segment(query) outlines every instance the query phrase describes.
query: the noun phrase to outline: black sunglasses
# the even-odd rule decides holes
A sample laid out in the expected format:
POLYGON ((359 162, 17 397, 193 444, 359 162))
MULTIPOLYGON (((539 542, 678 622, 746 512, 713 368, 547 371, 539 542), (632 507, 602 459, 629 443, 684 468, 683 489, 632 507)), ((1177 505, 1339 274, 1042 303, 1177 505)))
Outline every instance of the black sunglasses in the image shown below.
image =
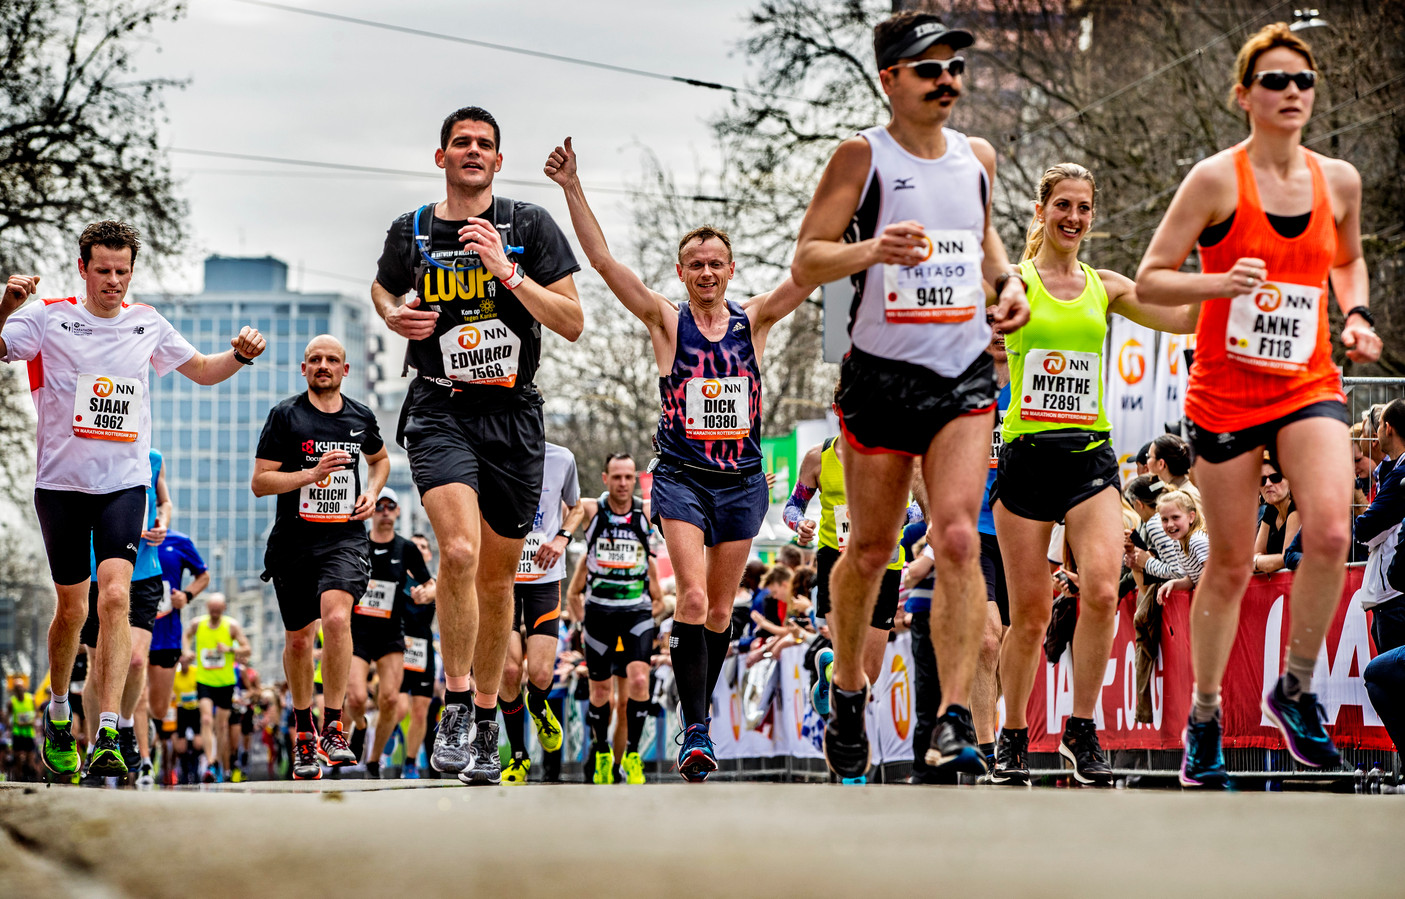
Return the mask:
POLYGON ((384 510, 393 510, 398 508, 398 504, 393 501, 387 500, 381 500, 376 503, 375 508, 377 511, 384 510))
POLYGON ((1272 91, 1280 91, 1285 90, 1290 82, 1294 83, 1300 90, 1305 91, 1312 89, 1315 85, 1317 74, 1314 70, 1303 70, 1292 74, 1282 70, 1270 70, 1255 74, 1250 80, 1250 84, 1257 80, 1265 89, 1272 91))
POLYGON ((948 72, 953 78, 961 76, 964 72, 965 64, 964 56, 954 56, 946 60, 922 60, 888 66, 889 70, 901 68, 910 68, 919 79, 938 79, 948 72))
POLYGON ((1284 476, 1280 473, 1275 472, 1261 477, 1261 487, 1266 486, 1271 483, 1274 484, 1279 484, 1284 480, 1284 476))

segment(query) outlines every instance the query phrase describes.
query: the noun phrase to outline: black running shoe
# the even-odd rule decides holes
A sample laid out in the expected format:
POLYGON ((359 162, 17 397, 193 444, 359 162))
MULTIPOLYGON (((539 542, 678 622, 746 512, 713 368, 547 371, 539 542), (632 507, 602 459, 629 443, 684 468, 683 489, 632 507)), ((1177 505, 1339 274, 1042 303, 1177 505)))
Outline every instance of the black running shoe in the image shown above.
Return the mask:
POLYGON ((118 744, 124 762, 129 771, 136 771, 140 764, 140 754, 135 733, 134 726, 118 727, 118 744))
POLYGON ((1002 728, 998 739, 995 763, 990 775, 990 783, 997 785, 1008 785, 1027 786, 1030 781, 1027 756, 1028 752, 1028 728, 1012 729, 1002 728))
POLYGON ((1110 787, 1112 783, 1112 771, 1101 749, 1095 723, 1089 719, 1077 719, 1070 717, 1066 725, 1063 737, 1059 746, 1059 754, 1072 765, 1074 777, 1079 783, 1101 787, 1110 787))
POLYGON ((829 768, 841 780, 863 777, 871 765, 871 746, 866 730, 866 710, 870 693, 866 685, 857 695, 832 686, 830 701, 831 711, 823 733, 823 751, 829 768))
POLYGON ((364 779, 373 780, 378 780, 382 778, 380 764, 379 762, 371 761, 365 762, 365 770, 364 779))
POLYGON ((962 706, 952 703, 939 719, 924 760, 934 773, 951 772, 970 774, 979 776, 987 772, 984 756, 980 750, 969 710, 962 706))
POLYGON ((294 780, 316 780, 322 777, 317 734, 313 732, 300 732, 296 734, 293 746, 293 757, 292 774, 294 780))
POLYGON ((367 727, 354 727, 348 742, 350 750, 358 761, 362 759, 364 755, 365 742, 367 731, 367 727))

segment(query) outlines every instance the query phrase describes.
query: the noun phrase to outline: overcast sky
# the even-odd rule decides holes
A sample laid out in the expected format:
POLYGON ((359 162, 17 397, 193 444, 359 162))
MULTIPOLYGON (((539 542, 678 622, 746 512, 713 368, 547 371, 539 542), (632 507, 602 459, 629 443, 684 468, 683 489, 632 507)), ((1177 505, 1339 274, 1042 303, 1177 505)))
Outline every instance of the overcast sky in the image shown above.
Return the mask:
MULTIPOLYGON (((172 147, 439 173, 432 161, 442 117, 462 105, 480 105, 492 112, 502 126, 504 163, 496 193, 543 204, 571 232, 560 190, 541 173, 546 154, 567 134, 573 135, 586 185, 620 188, 636 183, 644 150, 653 150, 687 187, 715 150, 705 121, 729 102, 724 92, 254 6, 232 0, 195 0, 181 21, 160 25, 137 57, 138 74, 186 79, 186 89, 167 93, 167 144, 172 147)), ((159 284, 150 269, 139 273, 133 291, 197 291, 202 285, 204 255, 274 255, 290 264, 290 288, 368 294, 386 228, 395 215, 444 196, 442 178, 366 176, 173 152, 170 157, 188 203, 191 252, 159 284)), ((646 70, 737 85, 745 84, 748 66, 736 46, 745 33, 746 0, 693 3, 598 0, 591 2, 371 2, 367 0, 288 0, 288 5, 646 70)), ((591 199, 608 233, 622 247, 628 238, 627 196, 596 191, 591 199)))

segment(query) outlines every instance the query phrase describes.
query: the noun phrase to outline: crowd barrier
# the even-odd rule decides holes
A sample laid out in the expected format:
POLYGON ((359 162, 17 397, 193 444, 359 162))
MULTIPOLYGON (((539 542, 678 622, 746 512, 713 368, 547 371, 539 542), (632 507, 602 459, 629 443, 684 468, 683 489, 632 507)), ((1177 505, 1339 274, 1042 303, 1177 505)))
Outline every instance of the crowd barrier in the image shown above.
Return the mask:
MULTIPOLYGON (((1153 722, 1136 723, 1134 595, 1129 593, 1119 604, 1117 630, 1096 713, 1102 744, 1106 750, 1180 750, 1192 685, 1189 650, 1189 592, 1173 593, 1164 608, 1160 656, 1153 675, 1153 722)), ((1277 675, 1288 634, 1291 572, 1254 577, 1243 601, 1239 628, 1224 681, 1225 749, 1282 749, 1281 736, 1263 717, 1258 700, 1277 675)), ((808 700, 812 674, 804 666, 804 648, 790 647, 780 653, 780 685, 767 716, 757 729, 746 727, 743 706, 745 667, 741 664, 734 682, 725 677, 715 693, 712 735, 719 760, 741 761, 770 759, 805 760, 821 758, 821 722, 808 700)), ((1392 752, 1394 748, 1366 694, 1361 672, 1374 655, 1366 614, 1352 598, 1361 581, 1362 568, 1350 566, 1339 606, 1315 672, 1316 690, 1328 716, 1328 730, 1341 748, 1392 752)), ((910 634, 903 633, 889 643, 868 713, 875 765, 912 761, 913 691, 910 634)), ((1040 665, 1029 707, 1031 752, 1054 753, 1072 702, 1071 659, 1067 651, 1057 663, 1040 665)))

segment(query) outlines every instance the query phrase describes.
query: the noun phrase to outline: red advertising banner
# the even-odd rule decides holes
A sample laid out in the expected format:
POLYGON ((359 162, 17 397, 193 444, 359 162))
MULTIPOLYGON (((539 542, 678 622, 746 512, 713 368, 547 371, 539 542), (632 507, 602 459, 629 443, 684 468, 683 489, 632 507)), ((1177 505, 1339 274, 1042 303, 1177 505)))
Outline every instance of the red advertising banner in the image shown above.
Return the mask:
MULTIPOLYGON (((1174 749, 1182 747, 1182 734, 1188 714, 1193 680, 1189 652, 1189 593, 1175 593, 1163 609, 1161 653, 1152 677, 1153 723, 1136 723, 1134 595, 1130 593, 1119 603, 1117 629, 1095 716, 1104 749, 1174 749)), ((1223 681, 1225 748, 1282 748, 1281 738, 1259 709, 1260 698, 1278 675, 1288 635, 1291 573, 1253 577, 1241 607, 1239 628, 1223 681)), ((1315 671, 1314 686, 1327 715, 1328 730, 1339 747, 1393 750, 1393 745, 1367 696, 1361 673, 1374 655, 1366 614, 1352 598, 1361 583, 1363 568, 1349 568, 1342 598, 1315 671)), ((1071 655, 1067 650, 1057 665, 1040 665, 1028 710, 1031 751, 1054 753, 1072 707, 1071 655)))

